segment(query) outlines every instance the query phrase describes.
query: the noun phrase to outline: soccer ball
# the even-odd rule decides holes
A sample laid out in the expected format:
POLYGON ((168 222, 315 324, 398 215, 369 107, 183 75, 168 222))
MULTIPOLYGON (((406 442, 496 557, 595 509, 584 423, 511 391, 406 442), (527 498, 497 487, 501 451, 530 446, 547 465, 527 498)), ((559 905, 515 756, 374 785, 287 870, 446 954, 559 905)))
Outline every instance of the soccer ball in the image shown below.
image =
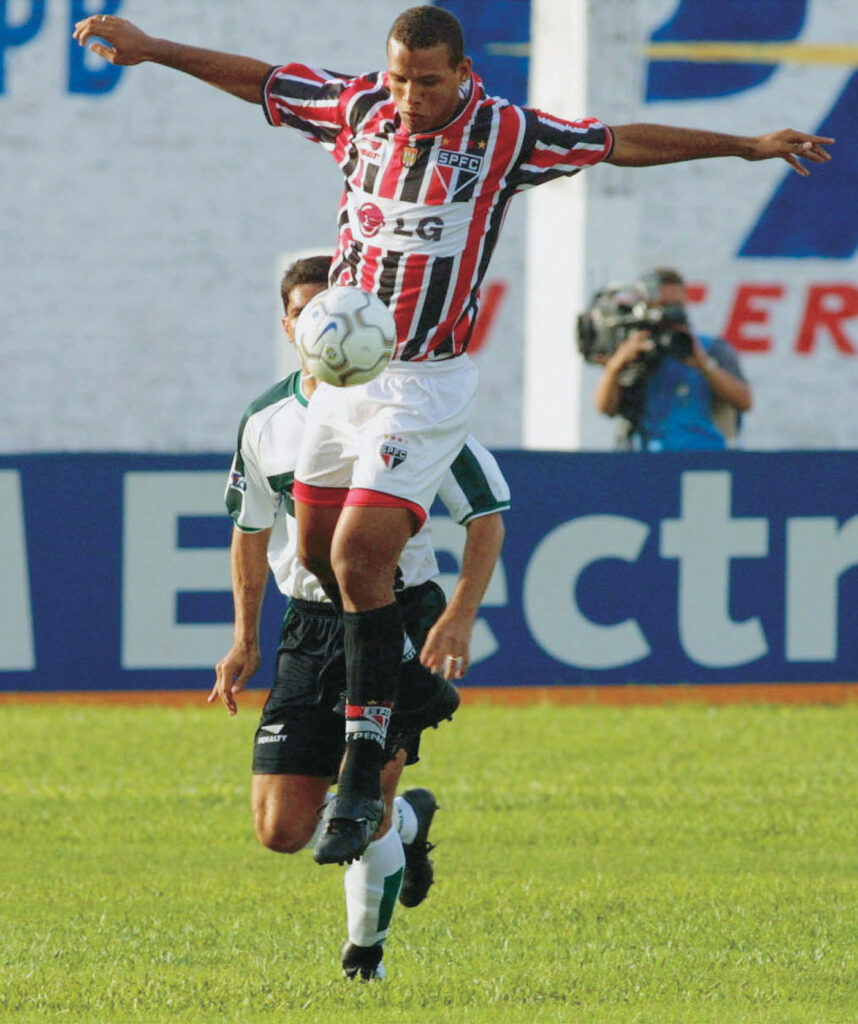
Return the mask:
POLYGON ((335 286, 316 295, 302 310, 295 327, 295 342, 305 370, 319 381, 340 387, 366 383, 376 377, 388 363, 393 353, 396 341, 396 330, 393 315, 385 304, 375 295, 353 287, 335 286))

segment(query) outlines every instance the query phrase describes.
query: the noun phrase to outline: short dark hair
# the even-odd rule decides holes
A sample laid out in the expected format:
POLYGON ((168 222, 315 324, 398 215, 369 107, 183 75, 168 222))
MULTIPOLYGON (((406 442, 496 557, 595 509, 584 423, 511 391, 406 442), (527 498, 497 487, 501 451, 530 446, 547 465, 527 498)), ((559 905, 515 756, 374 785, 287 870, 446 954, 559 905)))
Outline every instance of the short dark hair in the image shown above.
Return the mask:
POLYGON ((670 285, 677 285, 684 286, 685 282, 683 277, 677 270, 667 267, 656 267, 646 275, 651 277, 657 282, 659 286, 670 285))
POLYGON ((327 285, 332 258, 331 256, 319 255, 296 260, 287 268, 282 278, 280 290, 284 311, 288 310, 289 293, 295 286, 305 284, 318 284, 327 285))
POLYGON ((451 67, 457 67, 464 59, 464 35, 461 23, 452 13, 433 5, 422 5, 404 10, 394 22, 387 37, 387 43, 394 39, 410 50, 426 49, 443 43, 448 48, 451 67))

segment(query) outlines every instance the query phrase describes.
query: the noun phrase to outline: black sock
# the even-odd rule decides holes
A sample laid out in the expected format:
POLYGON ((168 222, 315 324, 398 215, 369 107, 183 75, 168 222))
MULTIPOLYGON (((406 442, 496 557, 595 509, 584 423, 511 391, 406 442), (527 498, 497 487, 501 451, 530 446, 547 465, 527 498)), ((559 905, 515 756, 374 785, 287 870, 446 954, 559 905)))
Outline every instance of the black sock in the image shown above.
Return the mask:
POLYGON ((390 605, 367 612, 343 612, 347 679, 346 726, 346 753, 339 781, 339 791, 376 798, 380 796, 380 772, 383 764, 387 727, 399 677, 402 657, 403 633, 401 611, 395 602, 390 605))
POLYGON ((356 705, 393 703, 399 676, 403 650, 403 623, 399 605, 394 602, 389 605, 366 612, 344 612, 343 617, 347 683, 347 703, 356 705))

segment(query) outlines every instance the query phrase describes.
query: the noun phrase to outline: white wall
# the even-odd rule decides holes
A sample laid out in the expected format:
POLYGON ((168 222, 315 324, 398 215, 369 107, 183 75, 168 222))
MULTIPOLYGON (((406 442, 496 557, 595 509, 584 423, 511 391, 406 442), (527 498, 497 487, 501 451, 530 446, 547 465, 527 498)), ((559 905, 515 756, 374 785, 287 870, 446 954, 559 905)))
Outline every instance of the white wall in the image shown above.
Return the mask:
MULTIPOLYGON (((333 249, 340 174, 330 157, 295 133, 269 129, 261 110, 161 66, 146 65, 126 69, 114 91, 100 96, 71 95, 66 87, 71 0, 47 0, 45 23, 29 43, 6 51, 5 91, 0 96, 0 248, 3 270, 0 280, 0 450, 229 450, 245 405, 271 383, 284 364, 279 355, 277 276, 286 251, 333 249)), ((297 6, 276 0, 124 0, 117 12, 157 35, 278 63, 297 58, 338 70, 361 72, 381 66, 387 29, 408 2, 379 0, 370 5, 326 1, 297 6)), ((511 446, 520 443, 523 209, 512 211, 489 278, 509 285, 486 350, 476 356, 483 382, 475 429, 490 446, 511 446)), ((10 22, 25 20, 31 5, 24 1, 7 5, 10 22)))

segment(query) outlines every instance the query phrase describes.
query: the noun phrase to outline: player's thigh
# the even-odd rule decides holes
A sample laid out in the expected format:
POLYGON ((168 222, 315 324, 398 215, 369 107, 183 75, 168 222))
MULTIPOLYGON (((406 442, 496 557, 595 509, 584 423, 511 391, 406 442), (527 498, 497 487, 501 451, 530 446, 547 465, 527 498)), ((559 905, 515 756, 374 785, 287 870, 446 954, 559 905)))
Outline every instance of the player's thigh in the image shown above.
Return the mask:
POLYGON ((300 775, 266 774, 255 774, 252 781, 252 805, 255 830, 260 841, 269 848, 287 853, 296 852, 306 846, 313 834, 318 820, 318 816, 331 782, 331 776, 319 777, 300 775))
POLYGON ((390 601, 396 569, 403 548, 415 529, 414 514, 406 507, 366 507, 348 506, 342 511, 334 536, 332 551, 332 564, 348 610, 353 610, 355 605, 360 608, 382 606, 390 601))

